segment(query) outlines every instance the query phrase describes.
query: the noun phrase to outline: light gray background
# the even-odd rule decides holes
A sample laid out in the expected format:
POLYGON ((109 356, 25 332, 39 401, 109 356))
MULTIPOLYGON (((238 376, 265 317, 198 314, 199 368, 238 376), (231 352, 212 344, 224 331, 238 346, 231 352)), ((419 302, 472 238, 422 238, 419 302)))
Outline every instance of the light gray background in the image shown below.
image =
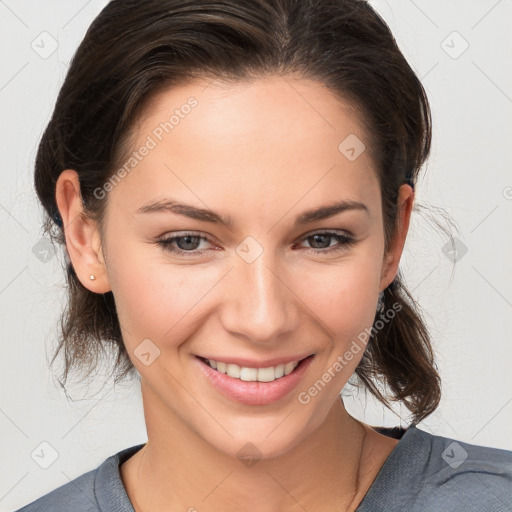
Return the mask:
MULTIPOLYGON (((433 112, 433 151, 424 177, 418 184, 417 201, 446 209, 459 225, 457 256, 442 250, 448 240, 420 214, 414 213, 402 264, 408 286, 424 309, 431 330, 443 384, 443 399, 437 411, 419 426, 426 431, 475 444, 512 449, 512 374, 510 367, 512 352, 512 271, 511 266, 512 200, 511 149, 512 79, 511 56, 512 1, 381 0, 371 2, 391 26, 398 43, 427 89, 433 112)), ((25 504, 100 464, 108 456, 124 448, 147 440, 138 385, 134 381, 115 388, 100 378, 88 387, 70 389, 71 402, 56 385, 46 365, 55 345, 55 328, 65 296, 62 253, 52 254, 41 239, 41 212, 33 188, 33 163, 39 138, 51 114, 58 90, 66 73, 67 65, 85 30, 106 2, 97 0, 81 1, 0 0, 1 73, 0 78, 1 126, 1 161, 0 214, 2 237, 0 290, 2 337, 0 424, 2 436, 0 511, 8 511, 25 504), (46 470, 40 467, 51 463, 54 450, 57 458, 46 470), (59 45, 50 56, 52 45, 59 45)), ((345 397, 350 413, 372 425, 398 425, 408 417, 406 409, 397 407, 395 415, 363 395, 345 397)))

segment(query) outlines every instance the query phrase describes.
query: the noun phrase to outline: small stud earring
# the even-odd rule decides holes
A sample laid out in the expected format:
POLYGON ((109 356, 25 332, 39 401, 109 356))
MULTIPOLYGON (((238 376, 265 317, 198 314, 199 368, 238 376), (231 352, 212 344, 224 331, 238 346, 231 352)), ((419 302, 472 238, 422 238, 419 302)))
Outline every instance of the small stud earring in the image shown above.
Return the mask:
POLYGON ((92 280, 95 280, 96 279, 95 275, 91 275, 88 277, 92 280))

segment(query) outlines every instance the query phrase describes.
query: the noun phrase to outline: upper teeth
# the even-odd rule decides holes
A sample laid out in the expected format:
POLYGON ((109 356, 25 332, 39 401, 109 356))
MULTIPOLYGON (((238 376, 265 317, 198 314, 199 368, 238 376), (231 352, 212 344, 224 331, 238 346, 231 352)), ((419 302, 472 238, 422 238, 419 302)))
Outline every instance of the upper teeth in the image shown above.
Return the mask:
POLYGON ((291 373, 299 363, 301 361, 296 361, 278 365, 274 367, 260 368, 242 367, 236 364, 229 364, 219 361, 208 359, 209 363, 211 367, 231 377, 246 381, 270 382, 278 378, 282 377, 291 373))

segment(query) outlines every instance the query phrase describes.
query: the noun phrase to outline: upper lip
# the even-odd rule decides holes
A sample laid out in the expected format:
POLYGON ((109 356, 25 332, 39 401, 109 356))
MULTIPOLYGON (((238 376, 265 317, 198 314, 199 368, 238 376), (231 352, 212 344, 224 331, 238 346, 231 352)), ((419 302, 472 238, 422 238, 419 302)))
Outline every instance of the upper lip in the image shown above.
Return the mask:
POLYGON ((311 353, 294 356, 283 356, 270 359, 263 361, 239 357, 221 356, 197 356, 206 359, 210 359, 228 364, 236 364, 241 367, 260 368, 264 368, 273 367, 281 364, 285 364, 292 362, 299 361, 315 354, 311 353))

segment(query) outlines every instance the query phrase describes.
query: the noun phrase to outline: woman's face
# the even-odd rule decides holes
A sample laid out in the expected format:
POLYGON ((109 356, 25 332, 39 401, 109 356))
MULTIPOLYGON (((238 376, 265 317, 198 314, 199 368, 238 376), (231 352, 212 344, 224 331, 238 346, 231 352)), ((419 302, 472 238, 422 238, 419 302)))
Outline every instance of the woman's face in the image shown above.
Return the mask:
POLYGON ((149 433, 152 421, 183 427, 227 455, 234 456, 250 441, 264 457, 279 455, 296 445, 322 423, 358 364, 365 348, 363 333, 373 325, 378 293, 393 280, 403 244, 403 238, 386 260, 380 191, 366 136, 351 108, 315 82, 274 77, 238 85, 200 82, 167 91, 155 97, 137 123, 131 157, 117 181, 108 186, 103 252, 108 282, 114 296, 126 347, 141 377, 149 433), (215 386, 199 356, 249 367, 276 366, 272 360, 295 361, 314 353, 298 379, 292 373, 290 389, 278 382, 260 384, 231 378, 242 390, 225 391, 215 386), (328 217, 308 213, 343 202, 353 204, 328 217))

